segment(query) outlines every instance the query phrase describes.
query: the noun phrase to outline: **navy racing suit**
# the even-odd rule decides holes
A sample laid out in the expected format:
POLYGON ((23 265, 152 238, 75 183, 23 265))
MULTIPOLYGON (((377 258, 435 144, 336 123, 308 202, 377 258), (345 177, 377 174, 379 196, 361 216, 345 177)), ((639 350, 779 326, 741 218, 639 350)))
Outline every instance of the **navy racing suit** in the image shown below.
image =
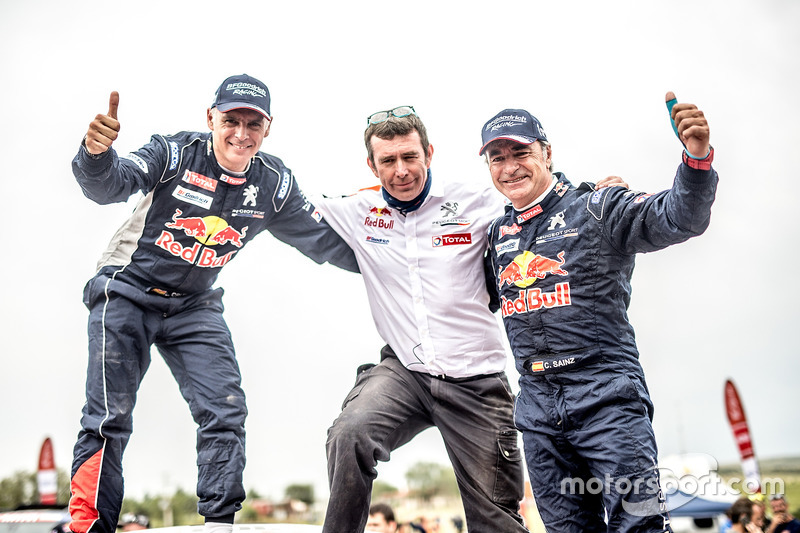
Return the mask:
POLYGON ((718 179, 714 170, 698 170, 681 163, 672 189, 655 194, 645 194, 618 187, 596 190, 585 182, 576 188, 560 173, 556 173, 551 188, 542 201, 520 213, 510 206, 490 228, 487 270, 489 289, 500 309, 520 377, 520 389, 515 407, 515 423, 522 432, 529 473, 540 514, 549 531, 666 531, 669 527, 658 480, 656 443, 651 423, 653 410, 627 311, 631 293, 630 283, 636 253, 655 251, 703 233, 708 225, 718 179), (608 512, 608 526, 603 522, 604 509, 608 512))
POLYGON ((132 431, 132 414, 137 390, 150 362, 150 346, 155 344, 174 375, 197 425, 198 513, 216 521, 231 522, 245 496, 241 476, 245 462, 245 399, 231 336, 223 317, 222 288, 211 288, 220 271, 255 236, 265 229, 319 263, 328 262, 357 273, 358 268, 352 250, 328 225, 312 217, 314 210, 299 188, 291 171, 277 158, 259 151, 244 173, 229 173, 219 166, 214 155, 211 133, 184 132, 170 136, 154 135, 146 146, 122 158, 112 148, 99 155, 90 155, 82 145, 73 162, 73 172, 85 195, 100 204, 124 201, 139 190, 145 194, 131 216, 117 232, 99 262, 97 274, 86 286, 83 299, 89 310, 89 359, 85 403, 71 472, 70 529, 76 533, 115 531, 123 497, 122 456, 132 431))

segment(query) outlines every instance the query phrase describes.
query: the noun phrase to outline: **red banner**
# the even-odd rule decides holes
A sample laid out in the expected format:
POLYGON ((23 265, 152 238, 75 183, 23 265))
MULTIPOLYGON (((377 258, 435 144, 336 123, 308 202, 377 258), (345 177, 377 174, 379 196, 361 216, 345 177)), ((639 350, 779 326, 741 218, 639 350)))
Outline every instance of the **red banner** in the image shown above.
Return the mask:
POLYGON ((52 444, 50 438, 46 438, 41 448, 39 459, 37 477, 37 482, 40 501, 41 505, 55 505, 57 502, 57 477, 52 444))
POLYGON ((745 481, 747 489, 757 493, 761 493, 760 480, 760 474, 744 409, 736 388, 731 379, 725 382, 725 402, 728 419, 733 433, 734 439, 739 449, 745 481))

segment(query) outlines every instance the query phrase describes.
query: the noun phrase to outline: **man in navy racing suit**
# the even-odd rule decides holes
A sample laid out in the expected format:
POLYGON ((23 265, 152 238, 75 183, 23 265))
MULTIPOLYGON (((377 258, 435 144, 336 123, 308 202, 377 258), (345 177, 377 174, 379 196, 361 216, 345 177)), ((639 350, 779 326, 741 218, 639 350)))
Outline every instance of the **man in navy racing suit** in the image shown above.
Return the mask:
POLYGON ((132 215, 116 233, 98 265, 98 271, 85 288, 84 301, 89 309, 89 358, 85 404, 71 472, 70 529, 75 533, 115 532, 123 497, 122 456, 132 431, 132 414, 137 390, 150 362, 150 346, 155 344, 171 370, 199 428, 197 434, 198 512, 206 518, 206 532, 228 532, 245 496, 241 479, 245 461, 245 398, 230 332, 223 318, 222 288, 211 288, 220 271, 257 234, 265 229, 319 263, 328 262, 352 271, 358 271, 353 252, 329 226, 312 218, 314 207, 306 199, 290 171, 279 158, 258 151, 271 126, 269 90, 261 81, 246 75, 235 75, 223 81, 206 116, 211 133, 184 132, 171 136, 154 135, 146 146, 122 158, 111 147, 119 132, 118 93, 111 93, 108 114, 95 117, 73 162, 73 172, 85 195, 99 204, 124 201, 139 190, 145 193, 132 215))
POLYGON ((658 250, 703 233, 708 226, 718 178, 711 166, 712 157, 707 120, 693 104, 675 104, 673 93, 666 94, 674 124, 685 149, 672 189, 655 194, 644 194, 617 187, 595 190, 592 184, 572 185, 562 173, 551 173, 551 148, 539 121, 524 109, 505 109, 484 125, 480 154, 485 154, 495 187, 513 203, 490 228, 487 261, 488 284, 500 309, 520 377, 520 390, 515 407, 515 425, 522 431, 527 465, 538 509, 549 532, 671 531, 658 476, 656 442, 651 423, 653 411, 627 311, 631 292, 630 282, 636 253, 658 250))

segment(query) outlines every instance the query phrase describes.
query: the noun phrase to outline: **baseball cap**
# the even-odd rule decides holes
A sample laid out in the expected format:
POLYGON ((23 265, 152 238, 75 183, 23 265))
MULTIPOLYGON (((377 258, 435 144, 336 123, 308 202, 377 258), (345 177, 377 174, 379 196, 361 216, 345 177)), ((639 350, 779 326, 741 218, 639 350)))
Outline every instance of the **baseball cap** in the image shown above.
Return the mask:
POLYGON ((484 124, 482 131, 482 145, 478 155, 483 154, 488 144, 499 139, 507 139, 522 144, 532 144, 538 140, 547 141, 546 135, 538 119, 525 110, 519 109, 504 109, 484 124))
POLYGON ((235 109, 251 109, 263 114, 268 120, 270 117, 270 95, 267 86, 257 79, 246 74, 232 76, 224 80, 215 94, 215 99, 211 106, 225 112, 235 109))

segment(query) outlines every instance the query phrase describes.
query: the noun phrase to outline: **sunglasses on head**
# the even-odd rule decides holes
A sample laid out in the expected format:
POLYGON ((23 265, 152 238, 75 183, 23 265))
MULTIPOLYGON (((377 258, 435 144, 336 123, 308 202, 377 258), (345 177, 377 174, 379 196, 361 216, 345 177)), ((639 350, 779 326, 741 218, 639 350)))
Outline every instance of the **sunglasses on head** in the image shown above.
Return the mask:
POLYGON ((413 106, 401 106, 388 110, 376 112, 368 116, 368 124, 371 125, 380 123, 385 121, 392 117, 401 118, 412 114, 416 114, 413 106))

